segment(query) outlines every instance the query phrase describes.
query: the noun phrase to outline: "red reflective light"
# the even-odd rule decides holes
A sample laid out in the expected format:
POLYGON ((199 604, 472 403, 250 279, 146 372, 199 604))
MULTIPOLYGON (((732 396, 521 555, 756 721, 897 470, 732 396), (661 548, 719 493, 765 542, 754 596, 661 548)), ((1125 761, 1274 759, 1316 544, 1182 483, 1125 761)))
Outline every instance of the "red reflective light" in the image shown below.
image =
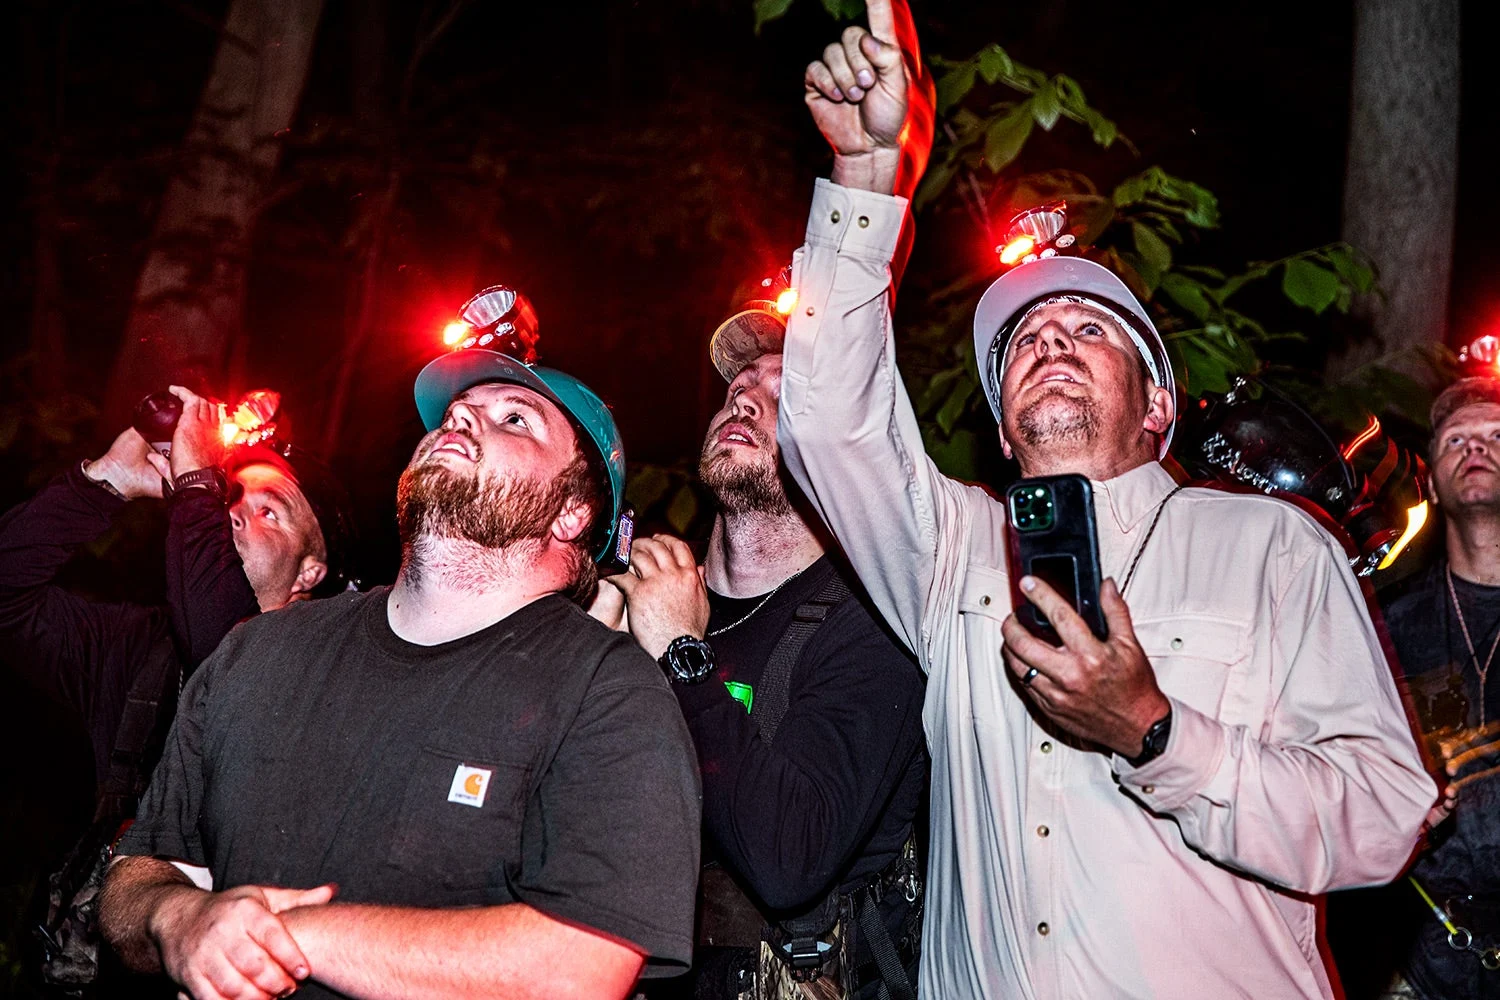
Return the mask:
POLYGON ((1468 355, 1475 360, 1484 363, 1495 363, 1500 364, 1500 337, 1493 335, 1483 335, 1472 342, 1468 347, 1468 355))
POLYGON ((1034 250, 1036 243, 1035 239, 1028 235, 1022 235, 1017 237, 1000 249, 999 254, 1001 263, 1008 266, 1014 265, 1034 250))
POLYGON ((1361 448, 1378 434, 1380 430, 1380 424, 1379 419, 1372 415, 1366 428, 1347 445, 1342 453, 1345 460, 1350 460, 1361 448))

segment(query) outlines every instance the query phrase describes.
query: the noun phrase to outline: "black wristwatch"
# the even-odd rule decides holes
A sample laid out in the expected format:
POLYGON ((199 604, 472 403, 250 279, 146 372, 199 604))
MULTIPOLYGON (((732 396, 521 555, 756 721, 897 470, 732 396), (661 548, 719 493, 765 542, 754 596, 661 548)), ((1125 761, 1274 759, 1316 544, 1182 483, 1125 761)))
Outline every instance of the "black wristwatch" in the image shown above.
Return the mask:
POLYGON ((228 481, 224 471, 215 465, 190 471, 177 476, 171 484, 173 493, 190 488, 200 488, 208 490, 221 499, 227 498, 228 492, 228 481))
POLYGON ((712 648, 703 640, 691 635, 683 635, 673 640, 658 661, 669 680, 675 683, 695 683, 703 680, 712 672, 715 662, 712 648))
POLYGON ((1170 707, 1168 712, 1149 727, 1144 736, 1141 753, 1133 758, 1126 758, 1128 764, 1134 768, 1139 768, 1160 756, 1167 748, 1171 731, 1172 713, 1170 707))

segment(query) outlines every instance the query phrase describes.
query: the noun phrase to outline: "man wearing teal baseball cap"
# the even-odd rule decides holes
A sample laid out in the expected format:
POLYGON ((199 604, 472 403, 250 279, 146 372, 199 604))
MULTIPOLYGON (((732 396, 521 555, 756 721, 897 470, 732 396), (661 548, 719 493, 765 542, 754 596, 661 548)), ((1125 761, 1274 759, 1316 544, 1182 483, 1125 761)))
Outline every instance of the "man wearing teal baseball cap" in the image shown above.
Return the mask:
POLYGON ((519 995, 624 998, 638 978, 682 971, 690 959, 701 795, 691 740, 661 670, 634 641, 601 625, 576 604, 593 589, 594 557, 610 554, 623 481, 623 450, 603 401, 576 379, 491 348, 518 345, 531 309, 510 289, 492 287, 465 306, 457 350, 424 368, 415 390, 427 432, 397 488, 403 563, 394 586, 307 605, 313 613, 280 615, 273 630, 252 622, 232 635, 189 682, 167 752, 106 884, 100 910, 104 932, 132 968, 164 971, 195 996, 382 996, 475 996, 511 982, 519 995), (214 892, 192 885, 169 860, 208 868, 214 892))

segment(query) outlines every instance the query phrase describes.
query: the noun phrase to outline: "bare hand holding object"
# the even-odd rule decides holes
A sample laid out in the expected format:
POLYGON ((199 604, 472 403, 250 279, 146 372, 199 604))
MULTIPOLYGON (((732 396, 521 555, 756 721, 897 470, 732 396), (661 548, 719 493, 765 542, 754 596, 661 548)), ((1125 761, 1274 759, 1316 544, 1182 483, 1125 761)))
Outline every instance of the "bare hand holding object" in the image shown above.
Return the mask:
POLYGON ((1147 729, 1170 710, 1170 702, 1160 690, 1150 663, 1135 636, 1129 611, 1113 579, 1107 580, 1100 591, 1100 604, 1108 624, 1109 640, 1101 642, 1062 596, 1045 582, 1028 576, 1021 581, 1021 589, 1052 625, 1065 644, 1057 648, 1029 633, 1013 613, 1003 623, 1005 661, 1039 709, 1064 730, 1128 758, 1140 755, 1147 729), (1028 683, 1025 679, 1033 667, 1037 672, 1028 683))
POLYGON ((167 460, 153 450, 141 435, 132 427, 127 427, 114 441, 108 451, 101 457, 88 463, 84 470, 85 476, 97 482, 106 482, 127 499, 162 496, 162 480, 171 477, 167 460))
POLYGON ((630 571, 611 578, 610 582, 624 593, 628 607, 630 631, 649 655, 659 659, 674 639, 684 635, 704 638, 710 612, 706 587, 701 570, 685 542, 666 534, 636 539, 632 550, 630 571))
POLYGON ((224 416, 224 405, 202 397, 181 386, 170 386, 168 390, 182 401, 183 408, 171 441, 170 470, 173 479, 185 473, 222 464, 227 450, 222 435, 224 416))

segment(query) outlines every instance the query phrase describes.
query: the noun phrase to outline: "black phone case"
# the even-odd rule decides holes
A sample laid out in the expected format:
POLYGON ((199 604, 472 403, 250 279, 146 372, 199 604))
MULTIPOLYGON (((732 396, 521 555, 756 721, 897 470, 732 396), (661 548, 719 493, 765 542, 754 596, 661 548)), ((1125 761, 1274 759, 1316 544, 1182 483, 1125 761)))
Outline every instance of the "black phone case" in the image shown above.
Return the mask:
POLYGON ((1061 639, 1048 621, 1019 589, 1019 581, 1023 575, 1035 575, 1052 582, 1057 574, 1033 569, 1038 559, 1055 561, 1054 566, 1071 559, 1076 583, 1073 593, 1061 592, 1101 641, 1108 638, 1108 627, 1098 600, 1102 581, 1092 491, 1089 481, 1080 475, 1061 475, 1018 480, 1007 489, 1005 501, 1010 579, 1014 611, 1022 625, 1035 635, 1054 645, 1061 645, 1061 639), (1052 490, 1055 523, 1049 528, 1037 531, 1019 531, 1015 523, 1014 493, 1039 486, 1052 490))

